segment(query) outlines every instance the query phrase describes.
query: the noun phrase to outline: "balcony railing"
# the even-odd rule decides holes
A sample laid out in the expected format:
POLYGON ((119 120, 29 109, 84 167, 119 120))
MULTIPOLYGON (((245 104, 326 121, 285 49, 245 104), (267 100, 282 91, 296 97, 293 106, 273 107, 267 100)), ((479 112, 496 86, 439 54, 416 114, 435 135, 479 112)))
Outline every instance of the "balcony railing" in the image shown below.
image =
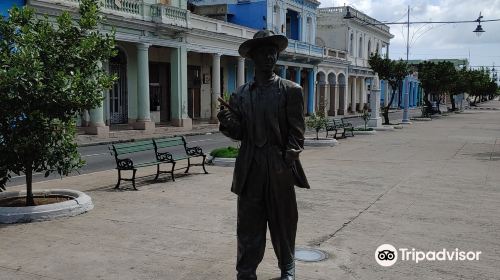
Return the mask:
POLYGON ((156 22, 160 22, 164 24, 172 25, 187 28, 189 24, 190 18, 190 14, 187 10, 165 5, 159 4, 155 4, 150 6, 152 19, 156 22))
POLYGON ((312 56, 319 57, 323 57, 324 55, 324 49, 321 47, 304 42, 289 39, 288 46, 286 50, 288 52, 307 55, 312 56))
POLYGON ((332 58, 342 60, 346 60, 347 58, 347 54, 345 51, 329 48, 324 48, 324 57, 328 58, 332 58))
MULTIPOLYGON (((189 17, 189 11, 172 6, 157 4, 144 3, 143 1, 131 0, 100 0, 102 5, 102 12, 105 14, 115 15, 130 18, 147 21, 153 21, 183 27, 188 27, 189 17)), ((79 0, 34 0, 33 2, 62 5, 71 8, 77 8, 79 5, 79 0)))

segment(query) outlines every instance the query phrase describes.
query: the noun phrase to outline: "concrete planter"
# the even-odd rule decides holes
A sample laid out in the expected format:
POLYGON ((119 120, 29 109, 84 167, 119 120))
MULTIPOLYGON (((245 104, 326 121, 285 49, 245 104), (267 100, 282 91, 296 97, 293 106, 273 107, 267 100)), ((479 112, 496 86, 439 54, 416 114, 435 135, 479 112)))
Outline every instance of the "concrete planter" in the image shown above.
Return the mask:
POLYGON ((316 138, 305 138, 304 145, 304 146, 315 147, 330 147, 334 146, 338 144, 338 142, 336 139, 330 138, 319 138, 319 140, 316 140, 316 138))
POLYGON ((206 161, 207 163, 215 166, 228 167, 233 167, 235 166, 236 158, 225 158, 208 156, 206 161))
POLYGON ((382 125, 384 126, 377 127, 373 127, 374 130, 379 131, 392 131, 394 130, 394 126, 388 125, 382 125))
POLYGON ((376 134, 376 130, 365 131, 361 130, 354 130, 354 134, 357 135, 372 135, 376 134))
MULTIPOLYGON (((94 208, 91 197, 82 192, 64 189, 54 189, 52 190, 39 190, 33 191, 34 196, 38 196, 59 195, 72 197, 73 199, 62 202, 37 206, 21 207, 0 207, 0 223, 19 223, 41 221, 51 220, 56 218, 74 216, 87 212, 94 208)), ((25 191, 10 191, 6 192, 0 193, 0 199, 23 196, 27 196, 25 191)))

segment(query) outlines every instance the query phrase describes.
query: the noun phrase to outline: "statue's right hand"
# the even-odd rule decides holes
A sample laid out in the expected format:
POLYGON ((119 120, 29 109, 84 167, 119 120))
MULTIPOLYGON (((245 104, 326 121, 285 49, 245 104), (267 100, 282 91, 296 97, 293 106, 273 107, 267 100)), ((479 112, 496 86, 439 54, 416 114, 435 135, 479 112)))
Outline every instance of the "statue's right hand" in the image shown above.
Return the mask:
POLYGON ((239 121, 235 115, 229 110, 227 109, 223 109, 225 110, 221 110, 217 115, 217 117, 223 126, 237 126, 239 125, 239 121))

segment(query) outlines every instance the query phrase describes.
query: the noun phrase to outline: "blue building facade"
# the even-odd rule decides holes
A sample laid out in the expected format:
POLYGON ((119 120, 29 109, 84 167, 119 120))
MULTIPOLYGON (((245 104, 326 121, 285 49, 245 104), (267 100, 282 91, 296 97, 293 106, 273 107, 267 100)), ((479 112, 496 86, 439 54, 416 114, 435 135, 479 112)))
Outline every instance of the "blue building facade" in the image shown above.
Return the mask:
POLYGON ((8 16, 8 10, 14 6, 20 7, 24 6, 26 1, 24 0, 3 0, 1 1, 0 2, 0 15, 6 17, 8 16))
MULTIPOLYGON (((404 99, 404 95, 408 92, 409 98, 408 108, 415 108, 422 105, 423 90, 422 89, 419 81, 416 76, 410 75, 403 80, 402 91, 400 96, 397 91, 393 102, 391 108, 400 109, 405 109, 404 99), (400 104, 400 106, 397 105, 400 104)), ((386 87, 387 81, 381 81, 381 87, 382 91, 381 96, 381 104, 387 104, 390 100, 392 92, 390 86, 386 87), (387 103, 383 103, 385 100, 385 98, 388 98, 387 103)))

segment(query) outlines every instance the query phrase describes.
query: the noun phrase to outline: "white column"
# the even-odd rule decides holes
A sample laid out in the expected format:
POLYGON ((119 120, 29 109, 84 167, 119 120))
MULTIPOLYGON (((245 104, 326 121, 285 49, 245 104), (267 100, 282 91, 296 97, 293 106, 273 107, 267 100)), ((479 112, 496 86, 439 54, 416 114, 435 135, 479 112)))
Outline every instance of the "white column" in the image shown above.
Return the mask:
POLYGON ((238 87, 242 86, 245 82, 245 58, 241 57, 238 58, 237 78, 237 87, 238 87))
POLYGON ((357 79, 356 77, 352 77, 351 97, 351 111, 354 113, 356 113, 356 104, 357 86, 357 79))
POLYGON ((334 92, 333 96, 333 100, 332 100, 334 105, 333 110, 333 115, 335 116, 338 114, 340 106, 340 91, 338 81, 337 83, 333 85, 334 89, 333 92, 334 92))
POLYGON ((217 111, 218 103, 217 98, 221 95, 221 91, 220 82, 221 82, 220 75, 220 66, 221 54, 215 53, 217 54, 213 54, 212 69, 212 92, 211 121, 213 122, 217 122, 217 111))
POLYGON ((361 89, 361 93, 360 106, 360 110, 363 110, 364 104, 367 103, 367 93, 366 82, 366 78, 362 78, 360 79, 361 89))
POLYGON ((388 107, 387 106, 389 103, 392 92, 393 91, 390 91, 389 83, 386 80, 384 83, 384 90, 385 94, 384 99, 384 107, 388 107))
POLYGON ((378 75, 375 75, 375 76, 372 81, 371 87, 370 102, 371 115, 367 125, 370 127, 377 127, 381 126, 382 122, 380 115, 380 97, 379 80, 378 75))
MULTIPOLYGON (((104 118, 104 100, 102 100, 98 106, 98 107, 94 108, 89 111, 90 120, 89 125, 86 129, 86 133, 92 135, 96 135, 100 138, 109 138, 109 127, 105 125, 104 118)), ((102 63, 98 63, 98 67, 102 69, 102 63)), ((106 96, 104 92, 101 92, 101 96, 104 97, 106 96)))
POLYGON ((137 101, 138 117, 136 123, 134 124, 134 128, 140 130, 154 131, 155 125, 151 120, 150 116, 149 75, 149 58, 148 56, 149 44, 139 43, 137 46, 137 87, 138 97, 137 101))

